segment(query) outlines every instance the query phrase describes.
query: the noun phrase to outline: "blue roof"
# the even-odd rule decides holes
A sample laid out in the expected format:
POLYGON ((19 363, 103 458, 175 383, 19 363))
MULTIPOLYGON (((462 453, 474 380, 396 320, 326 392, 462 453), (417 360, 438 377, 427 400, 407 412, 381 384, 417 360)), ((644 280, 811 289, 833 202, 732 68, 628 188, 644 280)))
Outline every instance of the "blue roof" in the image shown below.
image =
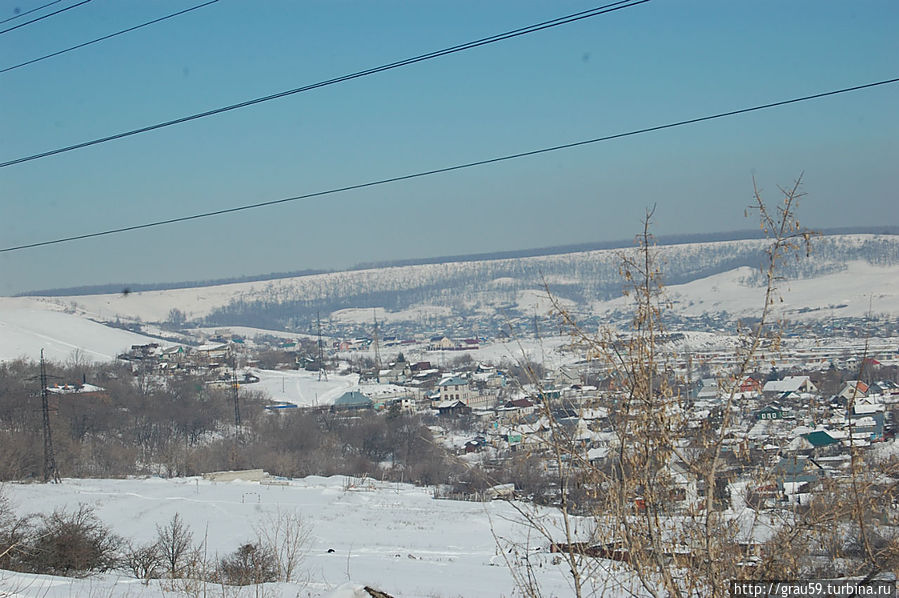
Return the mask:
POLYGON ((826 431, 820 430, 816 430, 816 431, 803 435, 805 439, 809 441, 814 447, 822 447, 839 442, 831 436, 826 431))
POLYGON ((463 379, 458 376, 454 376, 440 382, 439 386, 468 386, 468 381, 463 379))
POLYGON ((334 404, 335 407, 353 408, 360 408, 371 407, 373 403, 372 399, 358 391, 348 391, 339 397, 334 404))

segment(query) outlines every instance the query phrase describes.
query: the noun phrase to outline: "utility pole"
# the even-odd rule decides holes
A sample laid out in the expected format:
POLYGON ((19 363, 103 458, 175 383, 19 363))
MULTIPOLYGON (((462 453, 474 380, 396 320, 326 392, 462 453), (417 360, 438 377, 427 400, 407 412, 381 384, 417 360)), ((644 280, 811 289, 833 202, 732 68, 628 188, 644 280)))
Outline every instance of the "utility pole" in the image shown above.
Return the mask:
POLYGON ((43 349, 42 348, 40 363, 40 378, 42 410, 43 439, 44 443, 43 478, 45 483, 48 482, 59 483, 60 481, 53 448, 49 414, 48 385, 43 349))
POLYGON ((321 328, 320 313, 317 312, 318 339, 319 359, 319 370, 318 381, 327 381, 327 374, 325 366, 322 335, 321 328))

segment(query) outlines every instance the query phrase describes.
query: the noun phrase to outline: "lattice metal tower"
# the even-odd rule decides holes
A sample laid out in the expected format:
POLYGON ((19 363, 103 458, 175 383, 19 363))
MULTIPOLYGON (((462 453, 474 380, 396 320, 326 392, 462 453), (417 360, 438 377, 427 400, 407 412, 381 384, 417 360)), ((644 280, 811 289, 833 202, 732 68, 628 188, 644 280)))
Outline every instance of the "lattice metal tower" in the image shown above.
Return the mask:
POLYGON ((318 342, 318 358, 319 370, 318 381, 328 381, 324 359, 323 342, 321 328, 320 314, 317 312, 318 342))
POLYGON ((374 335, 373 339, 375 366, 375 378, 378 383, 380 383, 380 379, 381 361, 379 348, 378 327, 376 313, 373 309, 374 327, 374 335))
POLYGON ((234 408, 234 414, 235 434, 239 437, 242 423, 241 420, 239 400, 239 384, 237 376, 237 358, 236 353, 232 348, 231 357, 232 372, 231 381, 231 386, 234 408))
POLYGON ((59 483, 60 481, 53 448, 49 414, 48 384, 43 349, 41 350, 40 369, 41 403, 44 448, 43 475, 44 482, 48 482, 59 483))

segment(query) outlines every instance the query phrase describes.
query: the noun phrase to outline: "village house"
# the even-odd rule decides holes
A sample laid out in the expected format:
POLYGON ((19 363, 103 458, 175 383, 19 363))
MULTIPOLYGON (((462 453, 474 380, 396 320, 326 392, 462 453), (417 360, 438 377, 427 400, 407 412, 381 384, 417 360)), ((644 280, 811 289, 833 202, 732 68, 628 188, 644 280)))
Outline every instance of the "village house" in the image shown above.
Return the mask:
POLYGON ((767 420, 784 419, 784 409, 777 403, 771 403, 756 412, 756 420, 767 420))
POLYGON ((214 363, 223 361, 228 358, 230 346, 226 343, 217 343, 215 344, 206 344, 195 348, 194 353, 198 360, 208 363, 214 363))
POLYGON ((467 338, 460 341, 456 348, 459 350, 478 350, 480 342, 477 338, 467 338))
POLYGON ((118 354, 117 359, 124 361, 139 362, 144 361, 157 362, 163 353, 163 351, 158 343, 151 343, 142 345, 132 345, 127 353, 118 354))
POLYGON ((403 382, 412 377, 412 370, 411 366, 406 360, 403 354, 399 353, 396 360, 388 365, 388 367, 380 372, 380 378, 382 382, 395 383, 403 382))
POLYGON ((433 351, 456 350, 456 343, 446 336, 441 335, 432 337, 430 337, 427 349, 433 351))
POLYGON ((857 380, 851 380, 845 382, 841 390, 837 396, 847 401, 866 397, 868 393, 869 387, 865 382, 857 380))
POLYGON ((817 392, 817 388, 812 382, 809 376, 791 376, 779 380, 769 381, 763 386, 762 391, 765 396, 780 396, 786 393, 813 393, 817 392))
POLYGON ((476 394, 471 387, 468 380, 455 375, 442 379, 438 384, 438 390, 440 394, 440 402, 455 400, 459 400, 470 407, 470 403, 476 394))
POLYGON ((353 411, 363 409, 369 409, 373 408, 374 403, 371 398, 359 391, 353 390, 345 393, 338 398, 334 403, 332 407, 333 411, 353 411))
POLYGON ((746 376, 735 384, 733 391, 735 399, 745 399, 756 398, 762 394, 762 386, 759 381, 750 376, 746 376))
POLYGON ((401 411, 407 413, 413 413, 419 409, 416 400, 410 396, 403 396, 387 400, 387 407, 388 409, 396 407, 401 411))
POLYGON ((869 394, 883 395, 884 399, 888 401, 894 397, 899 397, 899 384, 889 380, 882 380, 871 384, 869 387, 869 394))
POLYGON ((381 384, 363 385, 365 395, 372 400, 372 407, 377 410, 385 409, 391 402, 404 399, 414 403, 413 391, 405 387, 392 384, 381 384))
POLYGON ((533 402, 526 398, 520 398, 507 401, 503 406, 497 408, 497 415, 500 422, 520 422, 526 416, 531 414, 536 410, 536 406, 533 402))
POLYGON ((716 378, 704 378, 699 381, 694 398, 701 399, 713 399, 719 396, 719 390, 718 383, 716 378))
POLYGON ((445 401, 442 401, 435 406, 440 416, 463 415, 467 415, 471 413, 471 408, 467 406, 460 400, 449 400, 445 401))
POLYGON ((88 383, 80 384, 64 384, 62 385, 56 384, 47 387, 47 392, 56 395, 69 395, 81 398, 108 398, 108 393, 104 388, 88 383))

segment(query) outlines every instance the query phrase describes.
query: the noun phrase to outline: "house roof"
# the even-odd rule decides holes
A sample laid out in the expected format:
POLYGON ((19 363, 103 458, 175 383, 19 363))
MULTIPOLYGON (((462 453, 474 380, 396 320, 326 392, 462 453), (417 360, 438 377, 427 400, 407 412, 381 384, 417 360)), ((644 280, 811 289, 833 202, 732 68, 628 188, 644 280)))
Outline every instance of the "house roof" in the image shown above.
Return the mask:
POLYGON ((802 436, 811 443, 813 447, 817 448, 837 443, 839 441, 834 438, 825 430, 818 430, 805 434, 802 436))
POLYGON ((807 376, 790 376, 780 380, 770 381, 765 384, 763 388, 763 392, 778 392, 782 393, 787 392, 796 392, 804 385, 811 385, 810 378, 807 376))
POLYGON ((808 474, 817 475, 820 469, 815 462, 805 457, 799 456, 788 456, 782 458, 774 467, 775 474, 783 475, 785 478, 800 477, 808 474))
POLYGON ((458 376, 450 376, 452 377, 445 378, 438 383, 438 386, 468 386, 468 381, 463 379, 458 376))
POLYGON ((449 409, 459 407, 466 407, 464 403, 460 400, 447 400, 449 401, 444 401, 438 404, 436 407, 439 410, 449 409))
POLYGON ((200 352, 221 351, 228 349, 228 343, 209 343, 211 344, 206 344, 196 347, 195 350, 200 352))
POLYGON ((844 391, 852 389, 854 387, 856 391, 863 394, 868 392, 869 387, 865 382, 858 380, 853 380, 845 382, 844 387, 844 391))
POLYGON ((511 407, 524 408, 533 407, 534 403, 529 400, 525 398, 520 399, 514 399, 509 401, 504 405, 507 407, 511 407))
POLYGON ((360 392, 355 390, 353 391, 349 391, 340 396, 334 403, 334 407, 370 407, 373 403, 372 399, 360 392))
POLYGON ((86 383, 81 385, 72 385, 66 384, 62 386, 56 385, 47 387, 47 392, 58 394, 80 394, 104 392, 105 388, 86 383))

